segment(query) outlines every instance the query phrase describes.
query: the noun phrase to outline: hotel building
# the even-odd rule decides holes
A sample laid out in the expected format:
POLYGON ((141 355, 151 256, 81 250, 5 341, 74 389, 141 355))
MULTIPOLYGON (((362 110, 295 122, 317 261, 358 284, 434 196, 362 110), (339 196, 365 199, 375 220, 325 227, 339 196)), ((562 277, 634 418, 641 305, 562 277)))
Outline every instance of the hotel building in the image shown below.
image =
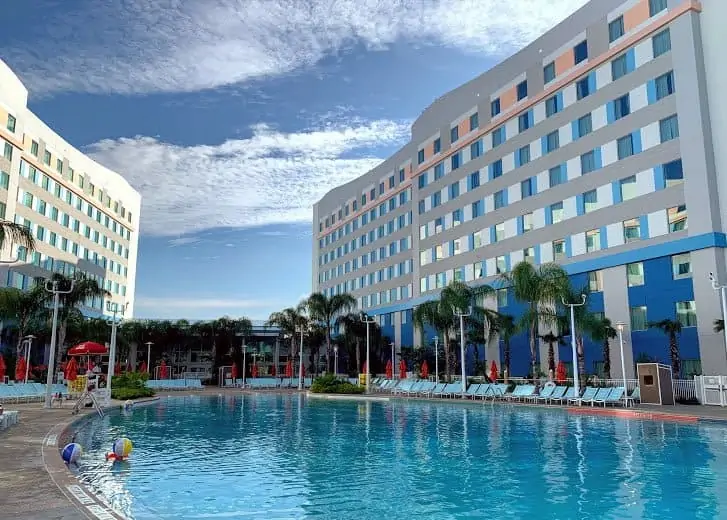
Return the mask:
MULTIPOLYGON (((683 375, 727 373, 727 356, 722 335, 713 331, 713 321, 721 316, 719 293, 712 288, 709 272, 727 285, 725 266, 727 189, 727 162, 727 70, 722 59, 727 2, 718 0, 593 0, 530 45, 478 77, 435 100, 412 125, 410 142, 373 170, 325 195, 314 207, 313 289, 330 295, 347 291, 356 297, 360 309, 378 317, 384 333, 401 346, 430 345, 433 331, 414 331, 411 308, 438 295, 439 290, 454 280, 497 286, 497 277, 522 260, 538 264, 555 261, 565 267, 576 287, 590 285, 589 308, 625 325, 627 374, 632 375, 635 361, 653 359, 669 363, 668 338, 647 324, 664 319, 679 320, 684 327, 679 339, 683 375)), ((528 373, 529 351, 524 332, 512 340, 511 375, 528 373)), ((506 287, 488 305, 518 317, 523 307, 506 287)), ((586 364, 589 374, 602 369, 601 346, 586 341, 586 364)), ((612 375, 621 376, 618 340, 611 342, 612 375)), ((501 362, 501 341, 486 348, 486 359, 501 362)), ((571 362, 570 345, 556 348, 556 359, 571 362)), ((539 351, 541 363, 546 363, 546 344, 539 351)))
MULTIPOLYGON (((53 271, 68 276, 80 271, 97 280, 111 295, 106 300, 122 305, 128 303, 125 316, 133 316, 139 222, 141 197, 120 175, 98 164, 66 142, 27 108, 28 91, 6 64, 0 61, 0 146, 4 149, 0 158, 0 218, 25 225, 31 229, 36 239, 36 250, 32 252, 6 241, 0 250, 1 262, 18 261, 12 264, 3 263, 0 283, 26 290, 36 277, 48 277, 53 271)), ((87 315, 108 314, 104 299, 96 298, 86 302, 82 310, 87 315)))

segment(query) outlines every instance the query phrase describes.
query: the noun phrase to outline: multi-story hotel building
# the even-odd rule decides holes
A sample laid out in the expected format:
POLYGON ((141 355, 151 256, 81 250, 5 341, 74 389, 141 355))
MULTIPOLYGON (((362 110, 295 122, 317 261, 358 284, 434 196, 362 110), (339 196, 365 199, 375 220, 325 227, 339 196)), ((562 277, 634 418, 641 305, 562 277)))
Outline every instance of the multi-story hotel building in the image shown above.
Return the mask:
MULTIPOLYGON (((625 325, 627 372, 633 375, 633 362, 650 358, 669 363, 668 338, 647 324, 664 319, 680 320, 684 328, 679 338, 683 373, 727 373, 727 357, 723 337, 713 331, 713 320, 721 316, 720 300, 709 279, 710 271, 727 285, 725 268, 727 184, 727 138, 727 71, 722 56, 725 39, 721 21, 727 18, 727 2, 720 0, 592 0, 539 39, 487 72, 436 100, 412 125, 410 142, 372 171, 331 191, 314 206, 313 288, 328 294, 349 292, 356 296, 360 308, 378 317, 385 333, 401 346, 429 345, 432 334, 413 330, 412 307, 428 299, 453 280, 490 285, 519 262, 558 262, 570 273, 575 286, 590 285, 589 308, 625 325)), ((527 374, 529 355, 524 333, 513 340, 511 375, 527 374)), ((517 316, 523 308, 504 287, 491 304, 503 312, 517 316)), ((602 361, 601 345, 586 343, 587 371, 597 372, 602 361)), ((617 341, 612 341, 612 374, 621 374, 617 341)), ((487 348, 487 360, 501 361, 501 344, 487 348)), ((571 362, 570 346, 563 346, 555 357, 571 362)), ((540 360, 546 361, 546 345, 540 345, 540 360)))
MULTIPOLYGON (((66 142, 27 108, 28 91, 14 73, 0 60, 0 146, 4 147, 0 161, 0 218, 29 226, 36 238, 36 250, 32 252, 6 241, 0 250, 0 261, 17 263, 1 265, 0 284, 27 289, 35 277, 48 277, 52 271, 71 276, 79 270, 96 279, 111 295, 106 300, 122 305, 128 303, 125 316, 133 316, 139 222, 141 197, 120 175, 98 164, 66 142)), ((89 315, 108 314, 105 302, 97 298, 88 301, 82 310, 89 315)))

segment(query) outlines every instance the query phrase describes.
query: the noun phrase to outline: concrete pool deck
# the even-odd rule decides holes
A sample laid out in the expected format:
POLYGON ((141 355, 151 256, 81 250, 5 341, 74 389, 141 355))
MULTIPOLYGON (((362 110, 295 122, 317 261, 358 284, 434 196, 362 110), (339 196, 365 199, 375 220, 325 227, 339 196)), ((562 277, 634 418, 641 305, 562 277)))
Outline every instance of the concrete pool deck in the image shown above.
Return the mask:
MULTIPOLYGON (((41 403, 7 405, 7 408, 20 411, 20 420, 18 424, 0 433, 0 517, 18 520, 122 519, 77 480, 60 459, 58 447, 66 443, 73 431, 68 427, 93 411, 85 408, 79 415, 71 416, 71 406, 44 410, 41 403)), ((657 420, 692 423, 703 421, 727 422, 727 408, 700 406, 640 406, 624 410, 610 408, 549 406, 515 403, 512 406, 559 409, 571 413, 615 416, 632 419, 657 420)), ((157 397, 196 396, 284 393, 295 394, 296 390, 269 390, 261 391, 234 389, 221 389, 214 387, 203 391, 159 392, 157 397)), ((377 394, 357 398, 380 403, 384 397, 391 402, 417 401, 440 402, 443 399, 423 399, 377 394)), ((481 402, 458 399, 444 399, 448 403, 468 403, 482 406, 481 402)), ((122 404, 118 401, 111 408, 117 408, 122 404)))

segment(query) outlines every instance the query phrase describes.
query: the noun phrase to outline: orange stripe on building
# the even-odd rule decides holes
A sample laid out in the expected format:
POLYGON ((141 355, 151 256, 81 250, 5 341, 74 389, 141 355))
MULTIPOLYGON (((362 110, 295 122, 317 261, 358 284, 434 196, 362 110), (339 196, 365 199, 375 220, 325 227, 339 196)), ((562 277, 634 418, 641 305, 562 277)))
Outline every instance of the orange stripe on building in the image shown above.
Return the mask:
POLYGON ((641 0, 635 5, 623 14, 624 22, 624 29, 627 33, 645 22, 650 18, 648 0, 641 0))

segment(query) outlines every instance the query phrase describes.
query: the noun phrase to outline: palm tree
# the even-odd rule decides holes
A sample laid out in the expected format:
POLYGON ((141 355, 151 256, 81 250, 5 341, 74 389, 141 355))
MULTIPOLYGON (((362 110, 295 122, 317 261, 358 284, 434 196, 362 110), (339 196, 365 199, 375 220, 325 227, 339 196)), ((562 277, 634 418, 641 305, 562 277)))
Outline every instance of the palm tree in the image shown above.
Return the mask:
POLYGON ((547 334, 539 336, 539 339, 548 344, 548 370, 554 373, 556 368, 555 363, 554 349, 554 345, 557 344, 561 345, 564 344, 564 335, 560 334, 556 334, 552 331, 549 331, 547 334))
POLYGON ((722 319, 715 319, 713 322, 713 328, 714 332, 718 333, 724 331, 724 320, 722 319))
POLYGON ((511 354, 510 343, 511 339, 517 332, 518 328, 515 322, 515 318, 511 315, 507 314, 500 314, 498 320, 497 327, 500 337, 503 341, 504 346, 503 359, 503 371, 507 370, 508 376, 510 373, 510 368, 511 354))
MULTIPOLYGON (((354 351, 352 357, 349 352, 348 359, 355 358, 356 368, 355 372, 361 369, 362 365, 361 352, 361 345, 365 341, 367 332, 365 323, 361 321, 360 316, 353 313, 349 313, 338 318, 336 324, 344 330, 342 341, 343 346, 347 348, 347 352, 351 347, 354 351)), ((370 329, 368 332, 375 336, 380 335, 380 331, 372 333, 370 329)), ((378 329, 378 325, 375 321, 373 324, 374 329, 378 329)), ((349 373, 351 371, 349 366, 349 373)))
POLYGON ((612 325, 612 321, 608 318, 605 317, 600 319, 594 319, 590 326, 589 334, 592 340, 596 342, 602 342, 603 346, 602 354, 603 360, 603 369, 605 379, 611 379, 610 340, 616 338, 618 334, 616 329, 612 325))
POLYGON ((5 243, 6 239, 23 247, 30 251, 35 250, 35 240, 30 228, 24 225, 15 223, 4 219, 0 219, 0 247, 5 243))
POLYGON ((347 293, 339 294, 329 297, 322 293, 314 293, 307 299, 307 308, 311 319, 322 323, 326 332, 326 350, 327 372, 331 372, 331 329, 337 317, 354 309, 356 305, 356 301, 354 297, 347 293))
MULTIPOLYGON (((584 334, 595 329, 594 321, 597 320, 589 309, 587 305, 573 306, 573 317, 576 331, 570 331, 570 315, 571 311, 568 306, 564 306, 563 313, 558 316, 556 321, 561 329, 575 335, 577 360, 578 366, 579 379, 581 387, 585 386, 587 378, 586 373, 584 343, 584 334)), ((567 302, 577 302, 582 300, 583 296, 587 296, 590 292, 588 284, 579 290, 575 290, 568 282, 563 289, 562 297, 567 302)))
POLYGON ((677 334, 680 334, 682 330, 682 323, 676 320, 665 319, 657 322, 649 322, 647 327, 659 329, 668 336, 669 340, 670 354, 672 370, 674 377, 679 377, 681 364, 680 360, 680 356, 677 338, 677 334))
POLYGON ((30 334, 32 330, 39 328, 47 313, 45 306, 46 296, 45 291, 42 285, 36 284, 27 291, 23 291, 13 287, 0 288, 0 319, 13 321, 18 330, 18 338, 16 346, 16 354, 19 358, 21 354, 23 338, 30 334))
POLYGON ((478 306, 473 309, 473 316, 471 319, 475 325, 469 332, 468 336, 470 341, 473 343, 474 351, 475 367, 480 366, 480 370, 486 374, 487 370, 487 360, 482 363, 479 362, 479 344, 486 346, 497 339, 498 333, 498 323, 500 315, 497 311, 478 306))
POLYGON ((564 294, 565 289, 568 285, 568 277, 562 267, 554 263, 546 263, 537 267, 528 262, 518 262, 510 272, 501 275, 501 279, 512 287, 513 293, 516 300, 528 306, 520 321, 520 328, 528 330, 531 360, 531 372, 534 377, 537 372, 537 346, 538 328, 540 323, 547 325, 556 322, 556 304, 564 294))
POLYGON ((269 317, 266 323, 271 326, 275 326, 279 328, 284 336, 290 337, 291 345, 290 358, 295 360, 297 355, 297 346, 298 331, 300 328, 307 329, 309 325, 309 320, 306 314, 306 303, 304 300, 295 307, 290 307, 277 312, 273 312, 269 317))

